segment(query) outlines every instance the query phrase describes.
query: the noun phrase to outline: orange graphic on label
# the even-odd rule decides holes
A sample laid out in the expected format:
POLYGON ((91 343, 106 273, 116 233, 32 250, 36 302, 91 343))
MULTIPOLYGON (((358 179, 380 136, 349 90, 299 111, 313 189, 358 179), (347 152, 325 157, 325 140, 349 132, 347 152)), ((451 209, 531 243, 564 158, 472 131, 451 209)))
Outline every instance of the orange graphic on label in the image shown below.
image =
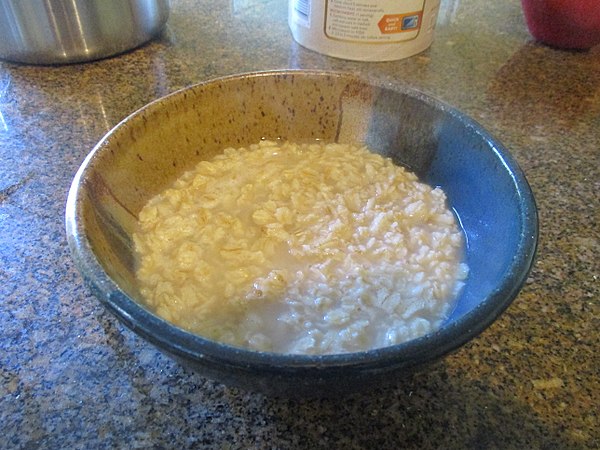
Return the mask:
POLYGON ((413 13, 399 14, 387 14, 382 16, 377 25, 382 34, 393 34, 418 30, 420 27, 422 11, 411 12, 413 13))

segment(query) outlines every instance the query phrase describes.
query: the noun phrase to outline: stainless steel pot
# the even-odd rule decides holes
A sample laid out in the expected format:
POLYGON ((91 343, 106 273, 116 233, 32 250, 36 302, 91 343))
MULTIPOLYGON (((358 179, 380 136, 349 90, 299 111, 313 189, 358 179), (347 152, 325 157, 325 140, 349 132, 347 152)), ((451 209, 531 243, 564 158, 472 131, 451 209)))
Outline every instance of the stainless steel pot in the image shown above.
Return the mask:
POLYGON ((152 38, 162 30, 168 18, 170 4, 168 0, 0 0, 0 58, 12 61, 35 64, 56 64, 80 62, 102 58, 121 53, 139 46, 152 38))

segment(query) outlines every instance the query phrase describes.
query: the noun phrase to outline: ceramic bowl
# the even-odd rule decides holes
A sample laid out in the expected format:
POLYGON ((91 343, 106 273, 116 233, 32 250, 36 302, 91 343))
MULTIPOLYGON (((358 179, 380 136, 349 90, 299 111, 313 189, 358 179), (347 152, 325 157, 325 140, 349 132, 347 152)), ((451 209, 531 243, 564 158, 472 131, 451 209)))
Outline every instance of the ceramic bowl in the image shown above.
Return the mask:
POLYGON ((455 350, 482 332, 507 308, 525 282, 534 257, 538 233, 537 211, 532 193, 524 175, 506 149, 477 123, 448 105, 404 86, 373 83, 350 74, 312 71, 279 71, 236 75, 195 85, 153 102, 123 120, 96 145, 75 176, 69 194, 66 212, 66 226, 70 251, 86 283, 105 306, 134 331, 171 356, 208 377, 230 385, 274 395, 310 396, 346 393, 394 382, 455 350), (400 345, 356 353, 314 356, 267 353, 237 348, 191 334, 161 319, 142 305, 135 275, 135 262, 132 238, 138 212, 150 198, 170 185, 183 171, 229 147, 239 147, 258 142, 262 138, 279 138, 297 142, 316 139, 346 143, 360 142, 416 172, 423 181, 443 188, 462 225, 467 240, 466 261, 471 271, 453 312, 438 331, 400 345))

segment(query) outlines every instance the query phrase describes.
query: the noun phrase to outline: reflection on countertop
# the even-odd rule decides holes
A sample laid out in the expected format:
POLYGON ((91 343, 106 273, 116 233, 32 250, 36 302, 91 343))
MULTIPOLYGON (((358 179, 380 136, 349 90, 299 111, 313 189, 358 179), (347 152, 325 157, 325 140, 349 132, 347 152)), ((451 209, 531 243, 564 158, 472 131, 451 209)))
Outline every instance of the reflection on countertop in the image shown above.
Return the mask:
POLYGON ((600 229, 600 50, 577 52, 555 50, 533 42, 525 26, 519 1, 445 0, 432 48, 412 58, 386 63, 359 63, 330 58, 304 49, 293 41, 287 26, 287 3, 281 0, 230 0, 217 7, 209 0, 174 0, 166 32, 146 46, 115 58, 77 65, 33 66, 0 62, 0 375, 0 427, 4 432, 2 448, 176 447, 247 448, 597 448, 600 444, 600 426, 597 409, 600 402, 599 352, 600 334, 600 229), (269 398, 228 388, 189 372, 120 325, 85 288, 67 249, 63 223, 65 198, 75 172, 95 143, 124 117, 154 99, 194 83, 234 73, 291 67, 351 71, 386 82, 409 84, 468 113, 502 141, 518 161, 532 186, 539 208, 541 232, 537 262, 521 294, 496 323, 469 344, 424 372, 408 376, 392 389, 379 389, 345 399, 298 401, 269 398))

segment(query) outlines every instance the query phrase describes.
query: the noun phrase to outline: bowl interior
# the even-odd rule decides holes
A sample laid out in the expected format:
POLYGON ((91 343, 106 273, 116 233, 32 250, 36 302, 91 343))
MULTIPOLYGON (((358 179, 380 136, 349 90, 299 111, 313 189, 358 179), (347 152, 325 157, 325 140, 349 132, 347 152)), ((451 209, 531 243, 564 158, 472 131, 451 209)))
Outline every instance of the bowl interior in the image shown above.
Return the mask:
POLYGON ((537 216, 531 192, 520 170, 505 150, 477 124, 447 105, 407 88, 373 84, 349 74, 295 71, 285 71, 234 76, 194 86, 154 102, 126 119, 108 134, 87 158, 74 180, 67 207, 67 229, 73 254, 85 278, 118 316, 135 328, 135 314, 148 314, 134 302, 140 298, 136 285, 132 238, 139 211, 149 199, 172 183, 176 177, 200 161, 221 152, 224 148, 245 146, 266 138, 303 142, 316 140, 366 144, 372 149, 415 171, 424 181, 443 188, 465 231, 467 242, 466 261, 470 268, 469 278, 452 314, 444 327, 451 342, 438 352, 444 352, 463 343, 489 325, 512 300, 524 281, 532 261, 537 237, 537 216))

